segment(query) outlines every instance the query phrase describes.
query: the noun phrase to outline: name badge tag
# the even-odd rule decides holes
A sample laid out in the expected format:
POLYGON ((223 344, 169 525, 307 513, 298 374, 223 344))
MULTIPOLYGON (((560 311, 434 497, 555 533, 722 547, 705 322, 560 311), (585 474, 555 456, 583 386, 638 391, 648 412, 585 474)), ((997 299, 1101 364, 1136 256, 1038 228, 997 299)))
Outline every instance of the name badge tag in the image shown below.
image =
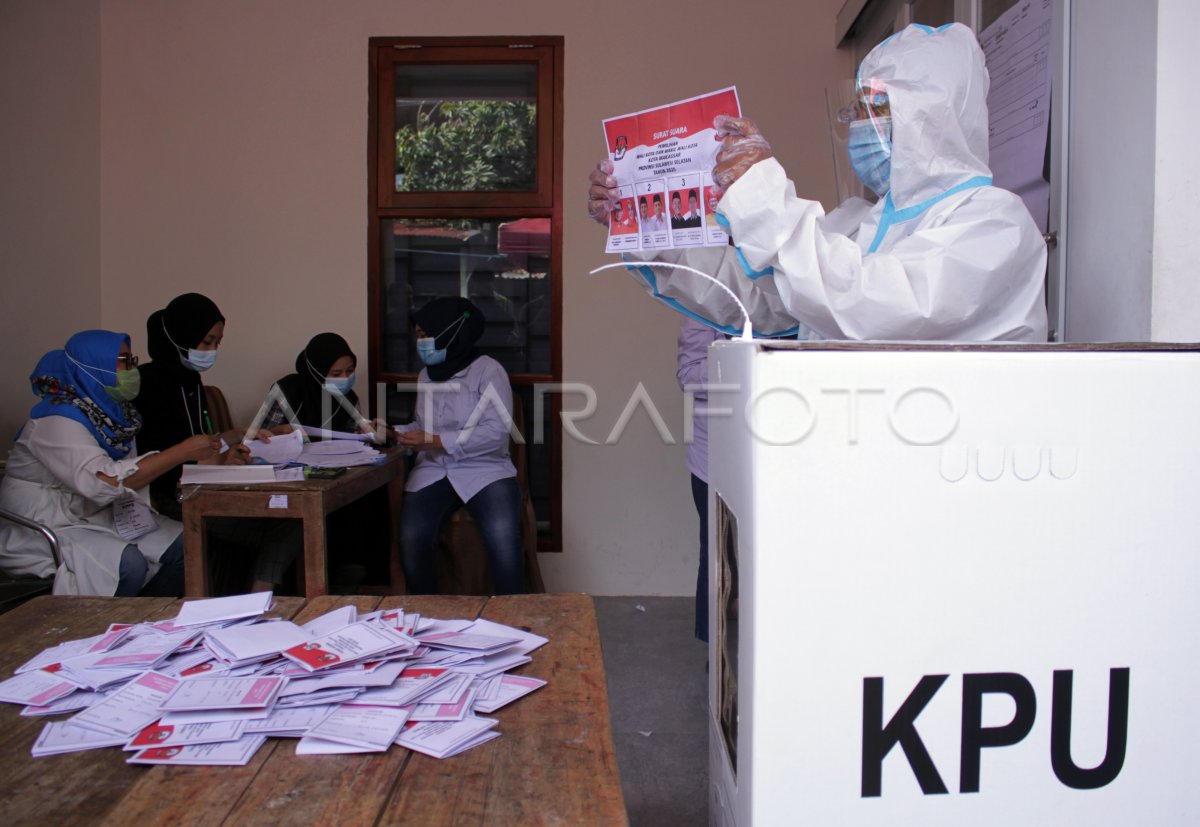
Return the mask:
POLYGON ((148 533, 156 528, 157 524, 149 507, 139 500, 133 497, 125 497, 113 503, 113 511, 115 530, 120 537, 127 541, 132 541, 148 533))

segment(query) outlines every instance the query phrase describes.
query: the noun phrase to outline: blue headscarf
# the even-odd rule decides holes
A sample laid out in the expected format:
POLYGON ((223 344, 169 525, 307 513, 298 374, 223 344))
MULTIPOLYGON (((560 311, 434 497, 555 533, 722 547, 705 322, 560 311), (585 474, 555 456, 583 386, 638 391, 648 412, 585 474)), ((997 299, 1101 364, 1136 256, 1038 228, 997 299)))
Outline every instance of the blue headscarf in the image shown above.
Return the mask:
POLYGON ((130 342, 128 334, 99 330, 90 330, 75 334, 68 340, 64 349, 50 351, 42 357, 30 377, 33 392, 42 399, 31 411, 30 418, 36 419, 48 416, 62 416, 79 422, 90 430, 100 446, 114 459, 124 458, 130 453, 132 442, 141 426, 141 418, 131 404, 113 399, 105 389, 107 383, 116 386, 116 362, 121 346, 130 342))

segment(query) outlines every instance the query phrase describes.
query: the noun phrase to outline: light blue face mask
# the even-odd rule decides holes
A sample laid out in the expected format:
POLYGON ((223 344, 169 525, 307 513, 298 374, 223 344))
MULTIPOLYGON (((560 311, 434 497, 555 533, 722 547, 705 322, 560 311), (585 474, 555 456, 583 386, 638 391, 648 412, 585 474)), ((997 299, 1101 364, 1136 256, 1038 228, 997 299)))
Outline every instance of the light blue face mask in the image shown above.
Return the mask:
POLYGON ((891 174, 890 161, 892 151, 891 136, 891 117, 876 117, 878 118, 853 121, 849 126, 848 150, 851 167, 864 185, 881 197, 889 191, 891 174))
POLYGON ((355 382, 356 374, 351 373, 349 376, 341 377, 326 377, 324 381, 324 388, 326 392, 339 394, 343 396, 350 392, 353 387, 355 382))
POLYGON ((210 351, 203 351, 192 348, 189 349, 186 357, 181 354, 180 359, 183 366, 194 371, 203 372, 213 367, 217 358, 217 352, 215 349, 210 351))
POLYGON ((418 356, 425 365, 431 366, 443 363, 447 356, 447 351, 445 348, 439 349, 435 348, 435 337, 425 337, 416 339, 416 349, 418 356))

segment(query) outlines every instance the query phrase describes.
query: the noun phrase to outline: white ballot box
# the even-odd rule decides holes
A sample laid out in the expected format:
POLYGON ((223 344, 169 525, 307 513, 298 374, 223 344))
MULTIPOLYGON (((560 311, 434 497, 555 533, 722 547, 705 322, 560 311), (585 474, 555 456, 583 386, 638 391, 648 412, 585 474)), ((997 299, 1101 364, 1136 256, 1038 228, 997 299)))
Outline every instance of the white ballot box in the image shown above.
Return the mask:
POLYGON ((710 349, 710 810, 713 823, 734 825, 1172 825, 1200 823, 1192 752, 1200 743, 1200 354, 1184 346, 948 346, 728 342, 710 349))

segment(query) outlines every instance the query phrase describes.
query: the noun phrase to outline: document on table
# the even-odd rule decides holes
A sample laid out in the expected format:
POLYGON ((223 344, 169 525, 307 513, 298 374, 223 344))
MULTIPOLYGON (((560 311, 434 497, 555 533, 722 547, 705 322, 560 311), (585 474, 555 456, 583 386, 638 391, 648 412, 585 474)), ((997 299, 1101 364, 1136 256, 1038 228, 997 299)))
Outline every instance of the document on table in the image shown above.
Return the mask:
POLYGON ((244 720, 233 720, 198 724, 172 725, 152 724, 141 731, 123 747, 126 751, 157 747, 235 741, 241 738, 249 723, 244 720))
POLYGON ((139 677, 124 685, 103 701, 78 714, 70 720, 79 725, 101 731, 123 736, 125 741, 161 716, 160 707, 167 695, 180 683, 179 679, 153 672, 146 672, 139 677))
POLYGON ((500 734, 488 732, 499 723, 496 719, 470 717, 461 721, 445 722, 409 723, 396 739, 397 744, 436 758, 445 758, 472 747, 500 734))
POLYGON ((82 687, 51 672, 37 670, 17 675, 0 683, 0 701, 27 706, 44 706, 66 697, 82 687))
POLYGON ((261 708, 272 706, 288 678, 275 676, 197 678, 181 682, 161 704, 161 710, 170 712, 261 708))
POLYGON ((726 246, 729 238, 717 222, 711 172, 721 144, 712 122, 719 113, 739 117, 741 112, 735 86, 711 93, 630 114, 604 119, 602 126, 620 197, 621 211, 611 213, 606 252, 636 252, 677 247, 726 246))
POLYGON ((304 447, 304 434, 298 430, 294 430, 288 434, 273 436, 269 442, 259 439, 251 439, 244 442, 252 458, 270 465, 283 465, 294 461, 298 458, 304 447))
POLYGON ((306 425, 301 427, 304 433, 310 437, 331 440, 347 440, 361 442, 375 441, 373 434, 351 432, 335 431, 306 425))
POLYGON ((412 639, 398 633, 389 632, 385 627, 379 627, 363 623, 355 623, 333 633, 285 650, 282 654, 306 669, 313 671, 355 661, 413 644, 412 639))
POLYGON ((520 642, 520 638, 514 636, 510 637, 501 637, 465 631, 463 632, 443 632, 419 636, 418 641, 422 644, 454 651, 482 655, 495 653, 508 648, 520 642))
POLYGON ((180 485, 227 484, 256 484, 278 482, 275 465, 213 465, 187 464, 183 466, 180 481, 180 485))
POLYGON ((248 763, 255 753, 266 742, 266 735, 247 735, 236 741, 178 746, 157 747, 141 751, 129 758, 127 763, 157 764, 242 766, 248 763))
POLYGON ((173 622, 176 627, 189 627, 256 616, 265 612, 270 608, 273 592, 265 591, 248 594, 188 601, 182 606, 178 615, 173 622))
POLYGON ((48 722, 33 745, 31 751, 34 757, 67 753, 122 745, 127 739, 126 737, 98 731, 81 726, 70 720, 48 722))
POLYGON ((409 710, 400 708, 359 706, 351 707, 343 706, 324 719, 321 723, 310 730, 305 736, 378 751, 386 751, 396 738, 409 716, 409 710))
POLYGON ((546 681, 538 678, 516 675, 501 675, 489 680, 493 686, 481 691, 474 704, 474 710, 486 713, 491 713, 524 696, 546 685, 546 681), (490 696, 486 700, 482 697, 485 692, 490 696))
POLYGON ((270 621, 261 623, 224 628, 207 632, 205 645, 222 660, 241 663, 263 659, 308 641, 313 635, 290 621, 270 621))

